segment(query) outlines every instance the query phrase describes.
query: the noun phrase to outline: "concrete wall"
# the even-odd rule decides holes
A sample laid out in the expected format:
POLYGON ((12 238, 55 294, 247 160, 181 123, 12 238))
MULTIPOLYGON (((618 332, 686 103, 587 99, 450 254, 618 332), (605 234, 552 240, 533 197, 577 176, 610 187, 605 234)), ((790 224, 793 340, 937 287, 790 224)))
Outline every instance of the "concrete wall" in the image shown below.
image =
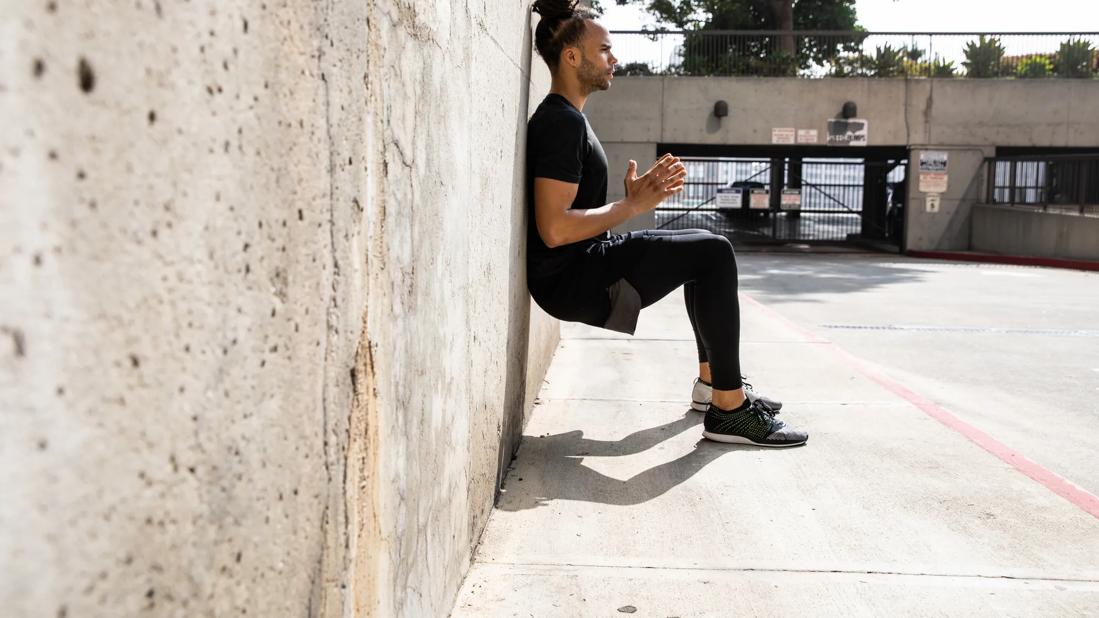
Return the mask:
POLYGON ((548 80, 541 66, 531 73, 529 2, 503 3, 235 1, 68 3, 3 1, 0 40, 0 296, 0 407, 0 598, 6 616, 446 615, 492 504, 495 490, 556 342, 556 322, 532 309, 524 280, 523 125, 548 80))
MULTIPOLYGON (((708 144, 771 145, 771 128, 817 129, 821 145, 826 141, 827 120, 838 116, 845 100, 858 104, 858 116, 869 121, 868 145, 949 151, 949 191, 943 194, 939 213, 926 212, 924 194, 918 191, 914 165, 909 171, 906 248, 930 250, 967 249, 970 236, 970 207, 981 198, 983 157, 995 154, 995 146, 1046 147, 1099 147, 1099 104, 1099 80, 1059 80, 873 79, 865 78, 843 79, 648 77, 618 77, 609 91, 593 96, 584 108, 611 161, 613 191, 617 163, 638 153, 640 166, 647 166, 656 153, 655 144, 708 144), (711 114, 715 101, 726 100, 730 115, 720 120, 711 114)), ((635 227, 638 222, 631 222, 622 228, 635 227)), ((859 156, 857 147, 850 154, 859 156)))
POLYGON ((1023 208, 977 204, 973 210, 972 248, 976 250, 1010 255, 1089 260, 1099 260, 1099 218, 1070 214, 1034 211, 1023 208))
POLYGON ((838 117, 845 100, 858 104, 858 116, 869 120, 869 145, 1034 146, 1094 146, 1099 144, 1099 107, 1086 102, 1099 100, 1099 80, 1058 80, 881 79, 877 78, 820 79, 719 77, 616 77, 610 90, 592 96, 584 110, 604 145, 623 142, 714 144, 771 144, 771 129, 779 126, 818 130, 823 145, 828 119, 838 117), (719 120, 711 114, 715 101, 724 99, 729 105, 729 116, 719 120))

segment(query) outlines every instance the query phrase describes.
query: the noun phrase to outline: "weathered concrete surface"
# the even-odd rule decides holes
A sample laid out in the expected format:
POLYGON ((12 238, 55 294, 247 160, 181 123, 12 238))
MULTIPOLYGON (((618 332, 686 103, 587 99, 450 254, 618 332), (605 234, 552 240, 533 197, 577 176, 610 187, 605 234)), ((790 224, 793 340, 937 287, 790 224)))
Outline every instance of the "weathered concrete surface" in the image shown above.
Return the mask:
POLYGON ((909 79, 860 78, 822 79, 719 77, 617 77, 611 89, 592 98, 584 110, 604 143, 631 142, 715 144, 770 144, 772 127, 816 128, 824 145, 828 119, 838 117, 845 101, 854 101, 858 106, 858 116, 869 120, 868 145, 1035 146, 1094 146, 1099 143, 1099 108, 1086 102, 1099 100, 1099 81, 1062 79, 1031 80, 909 79), (716 100, 727 100, 730 114, 719 121, 711 113, 716 100))
POLYGON ((1099 218, 1054 212, 1039 212, 1023 208, 979 204, 973 207, 973 218, 971 247, 975 250, 1012 255, 1065 258, 1070 259, 1099 260, 1099 218))
POLYGON ((406 2, 241 2, 3 3, 0 42, 0 224, 0 327, 5 345, 0 361, 0 567, 0 599, 8 616, 231 615, 440 615, 451 606, 534 391, 556 339, 556 322, 531 311, 524 276, 523 139, 530 89, 545 92, 545 69, 530 70, 529 4, 406 2))
POLYGON ((453 616, 615 616, 628 605, 647 616, 809 615, 1088 616, 1099 603, 1099 500, 1079 506, 1017 468, 1035 464, 1094 496, 1099 490, 1099 408, 1094 404, 1099 372, 1093 305, 1099 298, 1099 274, 863 256, 741 254, 742 360, 753 384, 786 402, 781 417, 810 431, 806 447, 780 451, 717 444, 701 439, 700 416, 687 408, 696 366, 693 339, 678 291, 643 312, 634 338, 567 323, 542 395, 453 616), (998 457, 968 438, 980 430, 1013 453, 998 457), (943 423, 924 410, 930 405, 946 410, 965 425, 943 423))
POLYGON ((995 147, 987 146, 982 148, 970 147, 944 147, 935 149, 948 153, 948 182, 947 191, 939 194, 940 204, 938 212, 928 212, 926 203, 927 193, 919 191, 919 161, 921 149, 914 149, 910 151, 906 173, 908 190, 905 212, 905 237, 907 250, 969 250, 973 229, 972 208, 984 198, 987 170, 984 162, 986 157, 995 156, 995 147))

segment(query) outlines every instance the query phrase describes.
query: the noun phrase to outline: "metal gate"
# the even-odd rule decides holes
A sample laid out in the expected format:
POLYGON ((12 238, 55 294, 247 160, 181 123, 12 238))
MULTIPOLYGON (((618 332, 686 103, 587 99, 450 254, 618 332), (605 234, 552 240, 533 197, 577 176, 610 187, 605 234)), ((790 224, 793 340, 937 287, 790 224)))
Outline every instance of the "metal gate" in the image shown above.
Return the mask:
POLYGON ((657 227, 668 229, 702 228, 726 235, 737 243, 784 243, 788 242, 843 243, 858 240, 871 240, 899 245, 903 234, 903 216, 905 165, 904 159, 882 160, 780 157, 770 158, 721 158, 681 157, 688 173, 684 191, 665 201, 655 212, 657 227))

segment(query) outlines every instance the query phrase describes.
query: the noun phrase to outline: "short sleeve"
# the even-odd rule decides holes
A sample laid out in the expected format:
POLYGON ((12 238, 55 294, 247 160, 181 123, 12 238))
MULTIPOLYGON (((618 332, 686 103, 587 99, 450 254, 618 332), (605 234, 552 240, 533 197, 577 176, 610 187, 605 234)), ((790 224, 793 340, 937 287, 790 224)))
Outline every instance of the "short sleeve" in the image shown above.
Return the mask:
POLYGON ((534 158, 533 175, 572 183, 579 183, 581 179, 587 135, 586 124, 582 118, 572 114, 560 114, 550 122, 543 123, 539 130, 527 138, 535 140, 530 154, 534 158))

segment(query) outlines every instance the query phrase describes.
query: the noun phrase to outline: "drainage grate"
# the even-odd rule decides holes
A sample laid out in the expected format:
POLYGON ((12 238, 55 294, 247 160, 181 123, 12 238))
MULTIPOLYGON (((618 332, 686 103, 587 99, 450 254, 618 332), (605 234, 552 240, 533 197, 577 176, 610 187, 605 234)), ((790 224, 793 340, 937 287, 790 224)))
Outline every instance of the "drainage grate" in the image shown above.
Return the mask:
POLYGON ((820 327, 830 329, 916 332, 935 332, 977 334, 1004 334, 1085 337, 1099 337, 1099 331, 1091 330, 994 328, 972 327, 927 326, 911 325, 862 325, 824 324, 820 327))

